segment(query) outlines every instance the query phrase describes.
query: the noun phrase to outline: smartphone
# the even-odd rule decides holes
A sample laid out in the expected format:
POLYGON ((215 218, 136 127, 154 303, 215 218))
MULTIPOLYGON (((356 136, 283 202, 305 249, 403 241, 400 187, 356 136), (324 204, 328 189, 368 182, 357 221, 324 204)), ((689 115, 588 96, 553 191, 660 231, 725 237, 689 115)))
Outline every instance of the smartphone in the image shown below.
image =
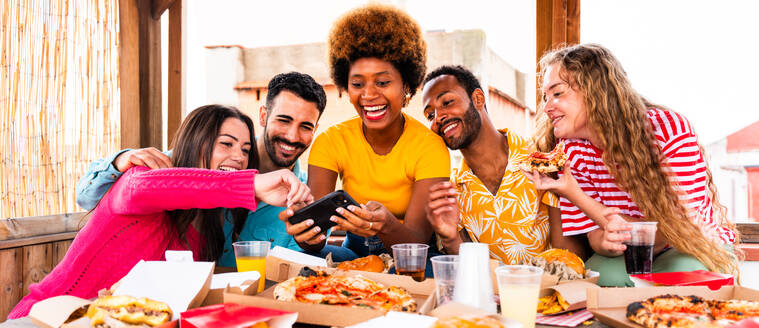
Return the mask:
POLYGON ((314 219, 314 226, 319 226, 322 232, 326 232, 330 228, 338 224, 329 220, 332 215, 343 217, 335 211, 338 207, 342 207, 346 209, 349 205, 353 205, 359 207, 358 203, 350 197, 348 193, 342 190, 338 190, 324 196, 320 199, 296 211, 288 220, 292 224, 296 224, 309 219, 314 219))

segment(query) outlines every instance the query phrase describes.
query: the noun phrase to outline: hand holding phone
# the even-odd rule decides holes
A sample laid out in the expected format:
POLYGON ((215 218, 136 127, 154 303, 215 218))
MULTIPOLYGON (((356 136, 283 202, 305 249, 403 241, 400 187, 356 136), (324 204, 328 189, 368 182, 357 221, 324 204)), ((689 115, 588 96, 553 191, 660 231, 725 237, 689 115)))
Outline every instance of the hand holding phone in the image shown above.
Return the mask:
POLYGON ((329 220, 332 215, 343 217, 335 211, 340 207, 347 209, 348 205, 353 205, 359 207, 359 204, 354 200, 344 190, 337 190, 306 206, 296 211, 288 220, 289 223, 294 225, 306 220, 310 219, 314 220, 314 226, 320 227, 321 231, 325 232, 337 224, 329 220))

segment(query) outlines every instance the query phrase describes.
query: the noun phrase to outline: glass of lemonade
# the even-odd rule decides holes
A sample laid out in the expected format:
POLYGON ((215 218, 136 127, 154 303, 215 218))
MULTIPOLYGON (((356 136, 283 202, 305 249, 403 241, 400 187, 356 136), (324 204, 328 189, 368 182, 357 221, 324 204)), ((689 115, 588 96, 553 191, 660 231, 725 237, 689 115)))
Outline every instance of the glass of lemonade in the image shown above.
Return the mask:
POLYGON ((537 267, 521 265, 507 265, 496 268, 495 272, 497 277, 501 306, 501 312, 503 317, 514 319, 522 323, 524 328, 533 328, 535 325, 537 306, 543 269, 537 267))
POLYGON ((233 243, 233 244, 238 272, 255 271, 259 272, 260 276, 258 288, 259 293, 264 290, 266 277, 266 259, 270 246, 270 242, 266 241, 241 241, 233 243))

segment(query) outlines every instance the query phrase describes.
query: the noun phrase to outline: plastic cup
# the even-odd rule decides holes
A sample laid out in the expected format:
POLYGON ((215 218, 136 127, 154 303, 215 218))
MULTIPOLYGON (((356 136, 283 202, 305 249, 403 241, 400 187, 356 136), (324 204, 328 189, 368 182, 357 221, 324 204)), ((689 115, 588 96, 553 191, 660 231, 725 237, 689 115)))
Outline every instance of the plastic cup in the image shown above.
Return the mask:
POLYGON ((395 264, 396 272, 397 274, 411 276, 416 281, 422 282, 425 278, 425 274, 427 253, 429 246, 425 244, 411 243, 406 243, 404 244, 396 244, 391 247, 395 264))
POLYGON ((260 275, 258 290, 259 293, 264 290, 266 277, 266 259, 270 246, 270 242, 266 241, 241 241, 233 243, 233 244, 238 272, 257 271, 260 275))
POLYGON ((653 250, 657 228, 657 222, 629 222, 632 226, 632 230, 627 233, 632 237, 624 242, 626 249, 624 255, 627 274, 646 274, 652 272, 653 250))
POLYGON ((514 319, 522 323, 524 328, 531 328, 535 326, 537 306, 543 269, 537 267, 522 265, 506 265, 496 268, 495 273, 497 277, 501 306, 501 313, 503 317, 514 319))
POLYGON ((489 262, 489 248, 487 244, 466 242, 461 244, 459 248, 459 260, 454 291, 454 301, 480 309, 488 313, 497 314, 496 305, 493 295, 492 281, 489 262))
POLYGON ((440 255, 430 258, 432 265, 436 288, 437 302, 437 306, 443 305, 453 299, 456 275, 456 271, 458 266, 458 255, 440 255))

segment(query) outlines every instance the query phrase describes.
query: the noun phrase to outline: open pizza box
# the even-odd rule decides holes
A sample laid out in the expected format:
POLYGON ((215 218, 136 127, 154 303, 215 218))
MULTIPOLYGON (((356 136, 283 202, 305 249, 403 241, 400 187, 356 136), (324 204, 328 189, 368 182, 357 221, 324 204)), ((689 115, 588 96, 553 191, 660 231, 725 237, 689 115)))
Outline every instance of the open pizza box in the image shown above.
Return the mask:
MULTIPOLYGON (((314 304, 279 301, 274 299, 273 291, 277 286, 273 286, 256 295, 243 295, 230 291, 224 292, 224 302, 283 310, 299 313, 298 322, 330 326, 347 326, 363 322, 376 317, 385 316, 385 312, 377 310, 321 304, 314 304)), ((345 271, 348 276, 359 274, 374 281, 387 286, 396 286, 405 288, 412 296, 417 304, 417 313, 430 308, 426 303, 430 300, 435 288, 434 279, 427 279, 422 282, 416 282, 411 277, 407 276, 357 271, 345 271)), ((325 268, 318 268, 332 274, 337 269, 325 268)), ((269 272, 269 263, 267 258, 267 277, 269 272)), ((286 278, 297 275, 298 271, 294 271, 292 275, 286 278)))
MULTIPOLYGON (((145 297, 167 303, 172 310, 174 319, 178 318, 180 313, 188 309, 200 306, 203 302, 209 290, 214 262, 182 262, 140 261, 118 282, 111 289, 113 295, 128 295, 138 297, 145 297)), ((29 315, 30 319, 40 327, 90 327, 88 317, 76 318, 84 314, 83 307, 89 305, 91 301, 68 295, 54 297, 38 302, 32 306, 29 315)))
POLYGON ((625 288, 593 288, 587 290, 587 308, 601 322, 613 327, 622 327, 637 328, 642 327, 626 319, 626 308, 631 303, 666 294, 670 294, 683 296, 694 295, 709 299, 726 300, 744 300, 759 301, 759 291, 741 286, 725 286, 718 290, 711 290, 706 286, 674 286, 670 287, 647 287, 625 288))

